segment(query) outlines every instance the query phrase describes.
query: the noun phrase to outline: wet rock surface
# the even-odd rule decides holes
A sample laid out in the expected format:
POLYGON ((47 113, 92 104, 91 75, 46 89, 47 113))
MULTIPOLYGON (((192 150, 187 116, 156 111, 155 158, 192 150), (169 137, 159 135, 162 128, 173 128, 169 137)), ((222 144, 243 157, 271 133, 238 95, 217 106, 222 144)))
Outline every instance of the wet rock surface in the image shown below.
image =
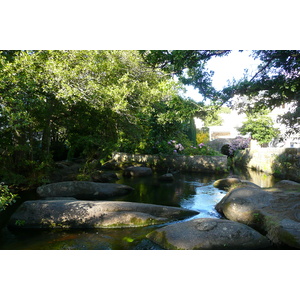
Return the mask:
POLYGON ((132 166, 127 168, 126 168, 123 173, 123 176, 128 177, 142 177, 151 176, 153 173, 151 168, 145 167, 138 167, 132 166))
POLYGON ((241 183, 241 180, 237 178, 223 178, 225 179, 220 179, 214 182, 213 186, 220 189, 225 190, 226 190, 233 186, 241 183))
POLYGON ((240 223, 221 219, 201 218, 169 225, 156 230, 146 235, 149 239, 165 249, 202 250, 241 249, 264 249, 270 247, 271 245, 270 241, 265 237, 250 227, 240 223))
POLYGON ((157 179, 161 182, 172 182, 174 181, 174 177, 172 173, 167 173, 162 175, 157 179))
POLYGON ((66 182, 61 182, 44 185, 37 188, 37 193, 40 197, 44 198, 51 197, 73 197, 77 199, 88 200, 92 200, 94 199, 101 200, 117 196, 121 196, 129 193, 134 189, 131 187, 126 185, 111 183, 100 183, 85 181, 68 181, 66 182))
POLYGON ((34 200, 34 201, 25 201, 11 217, 8 223, 8 227, 12 229, 34 229, 57 228, 107 228, 138 227, 165 223, 176 220, 180 220, 198 214, 198 212, 191 210, 174 207, 150 204, 128 202, 116 201, 94 201, 72 200, 34 200))
POLYGON ((274 244, 284 244, 294 248, 300 249, 300 184, 292 181, 284 180, 277 183, 274 187, 265 189, 249 187, 239 187, 229 192, 216 206, 216 210, 224 215, 228 219, 246 224, 256 229, 267 236, 274 244))

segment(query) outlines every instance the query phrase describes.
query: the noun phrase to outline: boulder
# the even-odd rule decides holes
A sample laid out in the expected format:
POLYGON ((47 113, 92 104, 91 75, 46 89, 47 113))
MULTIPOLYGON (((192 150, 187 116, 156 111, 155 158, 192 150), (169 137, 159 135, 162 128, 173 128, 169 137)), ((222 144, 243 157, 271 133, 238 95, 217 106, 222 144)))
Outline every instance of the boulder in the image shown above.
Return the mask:
POLYGON ((288 180, 282 180, 278 182, 274 185, 274 188, 285 189, 289 189, 296 190, 298 189, 300 193, 300 183, 294 181, 288 180))
POLYGON ((98 171, 96 171, 91 174, 91 179, 92 177, 93 182, 112 183, 120 179, 118 177, 116 174, 117 173, 110 172, 98 171))
POLYGON ((126 168, 123 173, 123 176, 128 177, 140 177, 151 176, 153 173, 151 168, 145 167, 136 167, 132 166, 127 168, 126 168))
POLYGON ((256 188, 261 188, 260 186, 254 183, 247 180, 241 180, 241 184, 237 185, 241 187, 248 186, 250 186, 256 188))
POLYGON ((255 187, 247 186, 245 187, 239 187, 228 192, 219 203, 215 207, 218 212, 222 214, 228 219, 234 221, 243 223, 252 226, 256 225, 257 221, 257 216, 258 210, 267 206, 270 205, 270 201, 274 198, 271 194, 261 189, 255 187))
POLYGON ((235 185, 237 185, 241 183, 241 180, 237 178, 223 178, 225 179, 220 179, 214 182, 213 185, 215 187, 223 190, 227 190, 231 187, 235 185))
POLYGON ((163 175, 158 178, 159 181, 162 182, 172 182, 174 181, 174 177, 172 173, 167 173, 163 175))
POLYGON ((172 221, 186 218, 200 213, 192 210, 173 207, 151 204, 115 201, 95 201, 73 200, 34 200, 24 202, 11 217, 8 223, 8 228, 13 229, 34 229, 57 228, 106 228, 139 227, 157 224, 161 224, 172 221))
POLYGON ((277 183, 273 188, 264 189, 252 187, 243 187, 237 188, 228 193, 216 206, 216 210, 228 219, 246 224, 264 234, 275 244, 281 245, 283 244, 293 248, 300 249, 300 194, 299 185, 294 183, 284 181, 277 183))
POLYGON ((85 200, 89 200, 98 199, 98 200, 110 198, 112 197, 126 195, 134 189, 132 187, 125 185, 118 184, 112 183, 100 183, 85 181, 68 181, 66 182, 61 182, 44 185, 37 188, 37 193, 40 197, 44 198, 49 197, 73 197, 79 199, 85 200))
POLYGON ((200 218, 169 225, 156 230, 148 234, 147 238, 156 243, 160 246, 166 249, 187 250, 200 250, 229 249, 264 249, 270 247, 271 245, 270 241, 265 237, 250 227, 236 222, 220 219, 204 218, 200 218))

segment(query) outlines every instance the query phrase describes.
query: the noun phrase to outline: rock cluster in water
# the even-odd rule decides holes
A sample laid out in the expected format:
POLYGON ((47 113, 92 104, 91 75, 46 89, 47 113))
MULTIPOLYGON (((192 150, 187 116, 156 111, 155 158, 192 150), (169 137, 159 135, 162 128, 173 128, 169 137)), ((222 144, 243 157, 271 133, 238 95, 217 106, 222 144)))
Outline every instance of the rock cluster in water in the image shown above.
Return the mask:
MULTIPOLYGON (((44 200, 25 201, 12 216, 8 224, 10 229, 83 228, 133 227, 163 224, 166 225, 147 234, 148 239, 165 249, 260 249, 269 248, 274 245, 286 245, 293 248, 300 249, 300 184, 284 180, 276 184, 273 188, 263 189, 253 183, 235 178, 224 178, 215 182, 214 186, 228 191, 224 198, 216 205, 216 210, 227 219, 198 218, 167 224, 171 222, 181 220, 197 215, 199 212, 180 208, 160 205, 117 201, 107 201, 111 198, 128 194, 134 189, 129 186, 120 184, 83 181, 71 181, 59 182, 42 186, 37 189, 37 193, 44 200)), ((151 168, 141 167, 130 167, 124 170, 123 176, 137 177, 150 176, 152 172, 151 168)), ((162 182, 173 182, 175 177, 169 172, 158 179, 162 182)))

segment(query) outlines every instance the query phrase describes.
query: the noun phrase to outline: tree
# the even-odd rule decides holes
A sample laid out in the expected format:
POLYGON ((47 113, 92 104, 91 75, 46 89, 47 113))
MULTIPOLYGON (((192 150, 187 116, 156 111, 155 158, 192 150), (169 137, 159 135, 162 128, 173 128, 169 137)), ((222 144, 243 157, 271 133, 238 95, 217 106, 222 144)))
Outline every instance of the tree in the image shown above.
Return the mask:
POLYGON ((272 120, 268 115, 268 111, 259 111, 261 112, 253 113, 248 113, 247 115, 247 119, 240 128, 238 128, 239 132, 243 135, 246 135, 250 133, 252 138, 258 141, 260 145, 265 144, 267 144, 272 141, 273 138, 277 137, 280 133, 278 129, 274 128, 274 124, 272 120))
POLYGON ((244 106, 244 110, 251 110, 272 109, 286 104, 290 105, 290 111, 286 114, 280 117, 280 121, 285 124, 290 128, 289 133, 297 132, 300 126, 299 122, 300 114, 300 50, 256 50, 252 51, 253 57, 261 60, 261 64, 258 69, 257 73, 250 78, 246 72, 243 79, 232 83, 221 91, 217 91, 213 86, 211 78, 214 71, 206 70, 206 62, 213 57, 221 57, 229 54, 231 50, 151 50, 145 51, 140 51, 146 63, 150 65, 153 69, 159 69, 170 75, 174 75, 178 76, 179 80, 185 84, 192 85, 204 96, 204 99, 208 99, 217 106, 221 106, 226 103, 230 104, 234 96, 241 96, 246 97, 250 100, 248 107, 244 106))
POLYGON ((286 124, 290 129, 290 133, 299 131, 300 104, 300 50, 261 50, 257 51, 253 51, 253 58, 259 58, 262 62, 258 69, 258 71, 252 78, 246 77, 239 81, 224 89, 223 89, 221 97, 224 102, 230 100, 235 95, 246 97, 248 101, 247 107, 244 106, 244 109, 260 111, 258 110, 268 109, 272 110, 276 107, 280 107, 288 104, 291 106, 289 113, 281 117, 281 122, 286 124))
POLYGON ((155 71, 146 64, 138 51, 40 51, 2 52, 0 56, 0 127, 2 138, 0 142, 2 176, 8 176, 9 172, 23 176, 23 180, 27 180, 29 176, 45 166, 50 166, 53 157, 59 157, 58 153, 62 148, 69 152, 69 158, 81 155, 87 158, 99 157, 104 158, 115 150, 126 149, 135 152, 150 151, 157 143, 168 140, 179 134, 187 134, 191 118, 199 107, 192 100, 184 99, 178 95, 181 85, 162 72, 155 71))
POLYGON ((193 86, 200 91, 198 92, 203 95, 204 99, 208 99, 216 101, 218 100, 218 93, 212 85, 211 77, 215 73, 206 69, 206 64, 212 57, 220 57, 228 55, 231 51, 229 50, 148 50, 144 51, 140 51, 146 63, 154 69, 159 69, 170 75, 176 75, 182 83, 193 86))

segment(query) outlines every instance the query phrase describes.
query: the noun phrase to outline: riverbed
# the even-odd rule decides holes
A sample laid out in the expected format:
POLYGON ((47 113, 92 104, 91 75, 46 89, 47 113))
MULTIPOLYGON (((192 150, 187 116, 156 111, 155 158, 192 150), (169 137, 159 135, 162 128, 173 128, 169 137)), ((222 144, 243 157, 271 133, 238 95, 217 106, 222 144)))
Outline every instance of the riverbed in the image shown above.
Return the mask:
MULTIPOLYGON (((136 228, 98 229, 72 230, 33 230, 21 232, 10 232, 5 226, 0 233, 0 250, 7 250, 113 250, 163 250, 159 247, 144 237, 156 228, 167 225, 166 224, 136 228)), ((161 174, 155 174, 151 177, 139 178, 124 178, 120 172, 118 175, 119 179, 116 183, 125 184, 133 187, 134 191, 125 196, 112 199, 111 201, 123 201, 147 203, 185 208, 195 210, 200 213, 192 218, 219 218, 221 217, 215 209, 215 205, 225 196, 226 192, 213 187, 213 182, 218 179, 225 177, 219 174, 181 173, 174 174, 175 181, 171 183, 162 183, 158 179, 161 174)), ((259 172, 249 171, 234 170, 233 173, 239 175, 241 179, 252 181, 262 187, 268 187, 273 186, 276 181, 274 177, 259 172)), ((39 199, 33 191, 22 195, 22 201, 39 199)))

